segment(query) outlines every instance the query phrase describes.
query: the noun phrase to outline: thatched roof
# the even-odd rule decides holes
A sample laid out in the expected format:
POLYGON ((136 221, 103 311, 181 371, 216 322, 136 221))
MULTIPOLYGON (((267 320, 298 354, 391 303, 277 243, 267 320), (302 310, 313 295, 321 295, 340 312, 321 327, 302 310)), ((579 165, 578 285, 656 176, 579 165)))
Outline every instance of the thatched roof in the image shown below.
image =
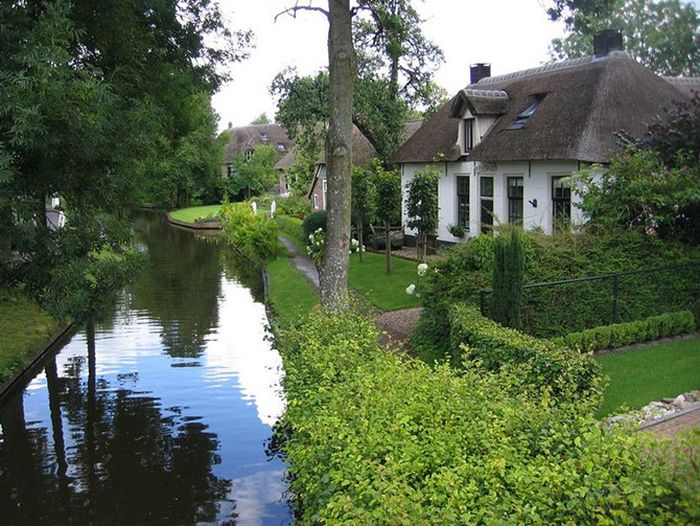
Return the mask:
POLYGON ((271 145, 277 150, 279 155, 282 156, 291 150, 294 144, 288 137, 283 127, 279 124, 273 123, 230 128, 227 131, 231 136, 230 140, 225 149, 225 157, 227 162, 231 162, 234 155, 243 155, 247 151, 253 150, 260 145, 271 145), (279 145, 283 146, 282 150, 279 145))
POLYGON ((274 168, 277 170, 285 170, 293 164, 294 160, 293 150, 290 150, 276 163, 274 168))
POLYGON ((700 92, 700 77, 664 77, 664 79, 670 83, 675 87, 686 94, 687 96, 692 98, 694 96, 694 92, 700 92))
POLYGON ((431 162, 441 152, 446 160, 453 161, 461 158, 461 150, 457 144, 459 119, 451 117, 461 104, 471 104, 476 113, 502 113, 490 130, 469 154, 468 159, 486 161, 529 160, 575 160, 606 163, 620 148, 615 134, 622 131, 637 137, 645 131, 645 126, 659 115, 663 106, 686 97, 684 93, 622 52, 612 52, 604 57, 585 57, 500 76, 485 78, 463 90, 448 103, 399 149, 395 157, 398 162, 431 162), (520 114, 537 100, 541 101, 535 111, 519 129, 511 129, 520 114), (490 91, 492 102, 478 96, 479 90, 490 91), (508 99, 503 99, 497 92, 507 93, 508 99))

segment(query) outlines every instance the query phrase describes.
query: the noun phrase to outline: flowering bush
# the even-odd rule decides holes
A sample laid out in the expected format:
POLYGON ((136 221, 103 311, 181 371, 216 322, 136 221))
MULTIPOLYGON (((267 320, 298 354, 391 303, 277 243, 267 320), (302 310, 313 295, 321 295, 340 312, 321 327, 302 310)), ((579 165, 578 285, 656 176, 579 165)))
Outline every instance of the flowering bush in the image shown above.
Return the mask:
POLYGON ((421 296, 420 290, 420 284, 421 278, 425 276, 428 270, 428 263, 420 263, 417 267, 417 284, 410 284, 406 287, 405 292, 410 295, 416 294, 417 298, 421 296))
POLYGON ((307 253, 316 264, 319 265, 323 256, 325 248, 325 233, 322 228, 318 228, 312 233, 308 235, 307 246, 307 253))

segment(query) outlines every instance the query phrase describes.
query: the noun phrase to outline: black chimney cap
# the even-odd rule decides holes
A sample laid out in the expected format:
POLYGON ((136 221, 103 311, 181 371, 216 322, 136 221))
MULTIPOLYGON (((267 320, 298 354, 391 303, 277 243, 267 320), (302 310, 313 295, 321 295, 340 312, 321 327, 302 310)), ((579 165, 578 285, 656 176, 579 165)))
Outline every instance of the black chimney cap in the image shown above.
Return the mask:
POLYGON ((607 29, 609 30, 604 30, 594 35, 593 44, 595 57, 602 57, 607 55, 612 51, 620 51, 624 50, 624 46, 623 41, 622 34, 619 30, 607 29))
POLYGON ((470 84, 476 84, 480 80, 491 76, 491 63, 478 63, 470 65, 470 84))

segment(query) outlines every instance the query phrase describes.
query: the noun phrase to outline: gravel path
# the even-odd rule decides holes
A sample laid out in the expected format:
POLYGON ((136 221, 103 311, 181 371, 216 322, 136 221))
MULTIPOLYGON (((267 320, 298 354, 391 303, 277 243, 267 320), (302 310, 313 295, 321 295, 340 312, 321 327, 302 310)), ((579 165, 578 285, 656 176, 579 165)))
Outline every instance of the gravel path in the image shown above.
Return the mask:
POLYGON ((700 408, 696 408, 689 411, 676 415, 670 417, 656 423, 642 427, 643 431, 650 432, 660 437, 672 437, 680 431, 686 431, 691 429, 700 427, 700 408))
POLYGON ((380 329, 387 332, 393 341, 403 346, 407 343, 413 330, 416 326, 419 320, 423 308, 413 308, 387 312, 379 312, 376 317, 377 324, 380 329))

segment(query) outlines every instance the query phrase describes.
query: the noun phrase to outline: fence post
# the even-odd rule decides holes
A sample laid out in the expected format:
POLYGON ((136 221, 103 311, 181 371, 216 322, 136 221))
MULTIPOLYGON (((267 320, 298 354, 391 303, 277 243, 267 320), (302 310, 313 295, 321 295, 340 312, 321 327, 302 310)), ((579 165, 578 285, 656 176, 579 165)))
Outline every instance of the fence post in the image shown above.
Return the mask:
POLYGON ((612 309, 612 322, 613 324, 617 323, 618 319, 618 308, 619 286, 619 275, 617 274, 613 276, 613 287, 612 294, 613 292, 612 309))
POLYGON ((480 308, 480 312, 482 316, 486 316, 485 309, 485 297, 486 291, 484 290, 480 290, 479 293, 480 308))

